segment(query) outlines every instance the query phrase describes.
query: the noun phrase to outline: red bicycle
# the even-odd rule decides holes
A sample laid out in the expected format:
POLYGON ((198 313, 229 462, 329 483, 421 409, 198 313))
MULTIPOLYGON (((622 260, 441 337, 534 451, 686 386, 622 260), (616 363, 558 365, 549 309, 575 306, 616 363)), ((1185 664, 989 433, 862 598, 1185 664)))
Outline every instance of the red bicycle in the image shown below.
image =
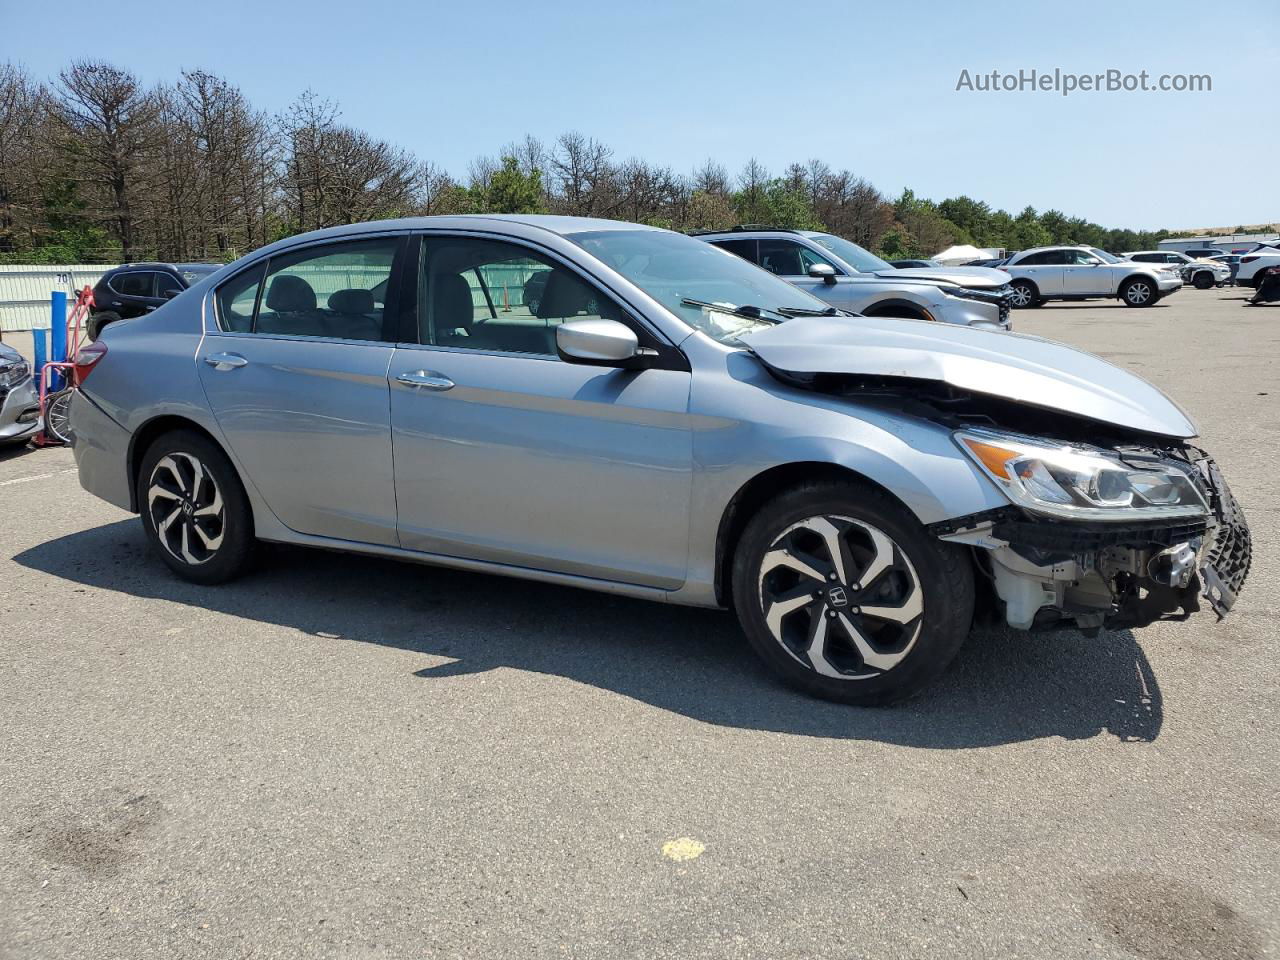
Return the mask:
POLYGON ((33 440, 38 445, 45 446, 70 444, 73 439, 69 416, 71 399, 80 378, 79 369, 87 354, 95 352, 95 344, 88 339, 86 322, 93 304, 93 290, 87 286, 78 292, 73 306, 67 317, 67 361, 45 362, 41 370, 39 386, 39 400, 42 429, 33 440), (57 390, 52 389, 55 375, 63 381, 57 390))

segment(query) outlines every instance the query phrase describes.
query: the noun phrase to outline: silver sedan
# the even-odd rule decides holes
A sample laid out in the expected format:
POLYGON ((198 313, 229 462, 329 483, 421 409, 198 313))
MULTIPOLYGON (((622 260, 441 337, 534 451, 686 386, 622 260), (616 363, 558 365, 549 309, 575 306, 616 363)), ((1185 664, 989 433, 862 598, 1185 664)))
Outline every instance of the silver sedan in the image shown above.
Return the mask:
POLYGON ((398 220, 342 227, 280 241, 229 265, 146 316, 113 324, 78 357, 82 380, 70 410, 81 482, 90 492, 138 514, 159 557, 180 576, 210 585, 244 573, 260 540, 286 542, 536 579, 669 602, 735 609, 753 649, 784 678, 817 695, 854 703, 885 703, 918 691, 945 668, 978 617, 1000 617, 1015 626, 1135 627, 1195 610, 1202 599, 1225 615, 1248 570, 1250 534, 1213 461, 1189 442, 1197 430, 1174 403, 1146 382, 1093 356, 1038 339, 942 324, 846 315, 741 258, 690 237, 632 224, 578 218, 485 216, 398 220))

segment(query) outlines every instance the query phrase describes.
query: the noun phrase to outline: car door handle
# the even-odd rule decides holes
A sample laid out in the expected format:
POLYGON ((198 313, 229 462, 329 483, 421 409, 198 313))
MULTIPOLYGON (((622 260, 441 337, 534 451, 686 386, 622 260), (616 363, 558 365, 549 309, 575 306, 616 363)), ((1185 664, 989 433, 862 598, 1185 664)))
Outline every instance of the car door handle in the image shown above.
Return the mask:
POLYGON ((205 356, 204 361, 218 370, 223 371, 229 370, 246 366, 248 362, 245 358, 239 355, 230 353, 218 353, 205 356))
POLYGON ((455 387, 455 382, 443 375, 433 371, 418 370, 420 371, 402 373, 396 377, 397 382, 410 386, 423 388, 436 391, 444 391, 455 387))

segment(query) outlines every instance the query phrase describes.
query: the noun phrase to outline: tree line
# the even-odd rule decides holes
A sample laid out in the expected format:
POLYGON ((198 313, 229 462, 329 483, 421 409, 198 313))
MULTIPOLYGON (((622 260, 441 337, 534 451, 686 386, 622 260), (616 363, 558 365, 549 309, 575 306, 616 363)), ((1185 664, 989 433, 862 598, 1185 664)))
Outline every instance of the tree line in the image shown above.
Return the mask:
POLYGON ((545 212, 637 221, 678 230, 721 229, 742 223, 829 230, 891 258, 929 256, 957 242, 1013 250, 1051 243, 1086 243, 1117 251, 1148 247, 1169 233, 1110 229, 1054 210, 1009 213, 965 196, 934 202, 907 191, 889 198, 861 176, 816 159, 791 164, 778 175, 752 159, 735 175, 713 159, 688 174, 638 158, 620 158, 607 144, 573 131, 546 143, 531 135, 472 161, 463 177, 343 122, 336 104, 307 91, 278 116, 259 110, 232 82, 202 70, 185 71, 173 82, 147 88, 129 71, 103 61, 74 61, 51 82, 39 81, 15 64, 0 64, 0 262, 229 261, 271 241, 303 231, 359 221, 410 215, 545 212))

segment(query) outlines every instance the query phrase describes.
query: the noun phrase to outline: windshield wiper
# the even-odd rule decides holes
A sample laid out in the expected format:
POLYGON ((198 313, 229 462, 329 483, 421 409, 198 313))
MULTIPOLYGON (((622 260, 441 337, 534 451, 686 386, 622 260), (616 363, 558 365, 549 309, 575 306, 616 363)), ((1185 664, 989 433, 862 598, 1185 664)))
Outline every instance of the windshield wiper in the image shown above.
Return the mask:
POLYGON ((788 317, 808 317, 831 316, 840 316, 843 312, 834 307, 829 307, 821 310, 808 308, 788 307, 781 307, 774 311, 788 317))
MULTIPOLYGON (((765 309, 754 305, 745 305, 735 306, 685 297, 680 300, 685 305, 696 306, 714 310, 732 315, 774 324, 781 322, 764 315, 765 309)), ((767 312, 775 313, 786 318, 787 314, 780 310, 771 310, 767 312)))

